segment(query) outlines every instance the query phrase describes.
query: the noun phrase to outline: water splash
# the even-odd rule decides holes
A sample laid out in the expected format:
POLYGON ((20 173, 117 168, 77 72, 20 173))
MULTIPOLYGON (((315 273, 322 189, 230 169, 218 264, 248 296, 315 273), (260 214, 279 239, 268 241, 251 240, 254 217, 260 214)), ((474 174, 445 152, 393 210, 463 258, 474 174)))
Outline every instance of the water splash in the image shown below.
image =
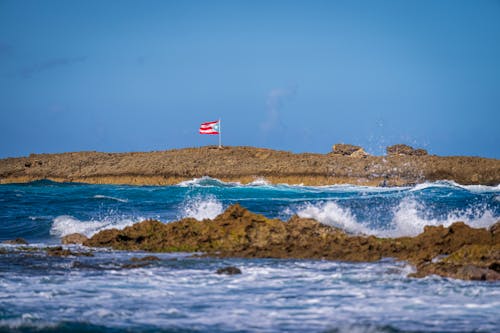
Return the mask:
POLYGON ((308 204, 297 212, 297 215, 304 218, 312 218, 324 224, 333 226, 344 230, 351 233, 370 233, 370 230, 357 221, 355 217, 349 209, 340 207, 337 203, 329 201, 329 202, 317 204, 308 204))
POLYGON ((82 221, 72 216, 66 215, 62 215, 55 218, 51 227, 50 232, 51 235, 60 237, 75 233, 80 233, 88 237, 90 237, 100 231, 113 228, 122 229, 145 219, 142 217, 132 218, 128 217, 108 216, 101 220, 96 220, 82 221))
POLYGON ((190 197, 185 200, 181 205, 181 214, 180 218, 192 217, 198 220, 208 219, 212 219, 214 218, 223 212, 223 205, 216 197, 212 195, 206 196, 200 196, 190 197))
MULTIPOLYGON (((448 226, 455 222, 461 221, 474 228, 484 228, 493 225, 499 218, 494 212, 485 205, 482 205, 460 209, 453 210, 444 216, 439 217, 433 216, 434 212, 432 208, 426 206, 414 198, 408 197, 403 199, 393 208, 387 208, 388 213, 393 216, 388 222, 380 221, 359 220, 350 208, 340 206, 337 202, 331 201, 316 203, 314 204, 310 203, 298 208, 295 213, 301 217, 308 218, 312 218, 324 224, 334 226, 342 229, 349 233, 374 235, 381 237, 393 237, 414 236, 423 232, 425 226, 448 226)), ((286 214, 289 215, 294 212, 287 209, 286 214)))

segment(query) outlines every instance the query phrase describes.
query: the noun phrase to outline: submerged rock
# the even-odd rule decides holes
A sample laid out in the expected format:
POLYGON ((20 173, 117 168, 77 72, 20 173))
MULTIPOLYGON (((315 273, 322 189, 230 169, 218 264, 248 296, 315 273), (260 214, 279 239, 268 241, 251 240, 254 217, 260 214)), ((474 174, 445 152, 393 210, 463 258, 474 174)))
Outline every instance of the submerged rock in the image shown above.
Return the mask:
POLYGON ((61 239, 61 243, 64 244, 82 244, 89 238, 84 235, 79 233, 73 233, 62 237, 61 239))
POLYGON ((90 252, 74 252, 69 249, 66 249, 60 246, 55 246, 57 247, 52 247, 46 248, 46 251, 47 255, 52 256, 62 257, 71 256, 86 256, 90 257, 94 255, 90 252))
POLYGON ((27 245, 28 243, 25 239, 21 238, 15 238, 17 239, 7 240, 3 241, 2 244, 17 245, 27 245))
MULTIPOLYGON (((474 229, 462 222, 457 222, 448 227, 438 226, 427 226, 420 235, 414 237, 380 238, 373 236, 351 235, 339 229, 319 223, 315 220, 294 216, 287 222, 255 214, 236 204, 212 220, 198 221, 192 218, 187 218, 166 224, 151 220, 138 223, 121 230, 114 229, 101 231, 85 242, 84 245, 98 247, 110 247, 123 250, 139 250, 155 252, 203 252, 209 255, 222 257, 271 258, 297 258, 320 259, 363 262, 376 261, 386 257, 390 257, 408 261, 418 267, 419 271, 415 276, 450 272, 448 276, 461 276, 468 279, 476 278, 477 274, 472 274, 469 267, 460 273, 442 268, 446 265, 460 266, 471 265, 497 272, 489 267, 498 261, 498 248, 500 241, 500 234, 486 229, 474 229), (440 255, 448 257, 433 264, 432 260, 440 255)), ((486 279, 497 279, 493 273, 485 272, 486 279)))
POLYGON ((160 261, 161 259, 155 256, 146 256, 141 258, 133 257, 130 260, 130 261, 135 262, 145 262, 156 261, 160 261))
POLYGON ((242 274, 242 272, 239 268, 232 266, 228 266, 226 267, 220 268, 215 272, 220 275, 224 274, 227 275, 231 275, 242 274))

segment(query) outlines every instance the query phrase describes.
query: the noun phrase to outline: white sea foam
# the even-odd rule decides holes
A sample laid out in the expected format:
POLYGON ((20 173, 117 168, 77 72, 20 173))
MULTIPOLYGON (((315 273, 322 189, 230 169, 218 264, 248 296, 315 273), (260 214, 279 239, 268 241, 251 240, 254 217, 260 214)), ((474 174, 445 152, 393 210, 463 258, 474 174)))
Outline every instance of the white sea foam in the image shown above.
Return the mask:
POLYGON ((208 219, 212 219, 223 212, 223 206, 221 202, 217 200, 215 196, 210 195, 208 196, 201 196, 189 197, 182 203, 181 208, 181 218, 190 217, 194 218, 198 220, 208 219))
POLYGON ((225 182, 218 179, 207 176, 204 176, 200 178, 195 178, 191 180, 184 181, 177 184, 177 186, 184 187, 226 187, 239 186, 242 184, 238 182, 225 182))
POLYGON ((331 202, 322 203, 317 205, 309 204, 302 208, 296 213, 301 217, 308 218, 312 218, 324 224, 325 224, 337 227, 352 233, 368 233, 371 231, 355 220, 355 217, 348 208, 343 208, 334 202, 330 201, 331 202))
MULTIPOLYGON (((479 228, 489 227, 499 219, 492 211, 485 206, 480 206, 463 210, 455 210, 448 213, 446 217, 442 218, 431 217, 428 213, 428 209, 416 200, 412 198, 404 198, 396 207, 392 209, 392 219, 389 224, 384 225, 379 228, 368 228, 368 221, 358 221, 349 208, 345 208, 332 201, 315 204, 309 204, 304 207, 299 208, 296 212, 300 217, 312 218, 324 224, 338 227, 350 233, 359 233, 387 237, 415 236, 422 232, 425 226, 448 226, 455 222, 460 221, 464 222, 472 227, 479 228)), ((286 212, 288 216, 291 212, 286 212)))
POLYGON ((393 210, 394 216, 392 222, 394 229, 381 232, 380 235, 393 237, 402 236, 413 236, 422 232, 425 226, 448 226, 455 222, 460 221, 464 222, 472 227, 479 228, 488 227, 496 222, 497 218, 492 211, 484 206, 479 206, 462 210, 456 210, 452 211, 443 219, 430 217, 425 206, 412 198, 407 198, 402 200, 398 206, 393 210))
POLYGON ((82 221, 72 216, 63 215, 55 218, 52 225, 50 232, 51 235, 62 237, 63 236, 74 233, 81 233, 88 237, 102 230, 114 228, 118 229, 122 229, 145 219, 141 217, 134 218, 126 217, 118 217, 110 216, 100 220, 96 220, 82 221))
POLYGON ((410 191, 419 191, 424 190, 428 188, 435 188, 439 187, 444 188, 460 188, 471 192, 480 193, 496 192, 500 191, 500 183, 496 186, 478 185, 462 185, 454 181, 448 180, 442 180, 444 181, 428 182, 420 184, 415 185, 410 191))
POLYGON ((123 199, 110 196, 102 195, 94 195, 93 198, 98 199, 105 199, 112 200, 125 203, 128 202, 128 199, 123 199))
POLYGON ((247 184, 249 186, 268 186, 271 184, 264 178, 258 178, 253 181, 247 184))

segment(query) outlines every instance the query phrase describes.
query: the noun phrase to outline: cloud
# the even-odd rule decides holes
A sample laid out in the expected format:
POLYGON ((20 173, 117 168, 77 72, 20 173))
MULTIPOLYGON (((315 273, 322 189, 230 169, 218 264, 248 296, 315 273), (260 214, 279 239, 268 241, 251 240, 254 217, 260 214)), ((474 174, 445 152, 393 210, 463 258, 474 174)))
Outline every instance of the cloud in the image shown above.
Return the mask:
POLYGON ((21 68, 18 72, 20 76, 24 78, 28 78, 35 74, 45 71, 50 70, 54 68, 68 66, 72 65, 86 61, 87 57, 80 56, 78 57, 66 57, 56 58, 50 59, 44 62, 37 63, 21 68))
POLYGON ((278 127, 284 127, 281 122, 281 117, 280 113, 286 103, 290 100, 296 95, 297 91, 297 87, 294 86, 290 88, 276 88, 271 90, 268 94, 266 103, 267 109, 266 119, 260 124, 260 128, 263 134, 267 135, 266 134, 272 130, 274 130, 278 127))

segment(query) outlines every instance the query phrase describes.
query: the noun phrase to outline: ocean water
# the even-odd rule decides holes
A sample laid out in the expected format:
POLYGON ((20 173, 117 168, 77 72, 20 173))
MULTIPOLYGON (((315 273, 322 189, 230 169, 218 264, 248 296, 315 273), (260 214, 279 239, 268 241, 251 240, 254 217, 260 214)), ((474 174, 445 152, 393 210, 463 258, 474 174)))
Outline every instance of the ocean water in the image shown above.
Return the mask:
MULTIPOLYGON (((345 185, 314 187, 267 184, 263 179, 245 186, 209 178, 203 178, 163 187, 69 184, 40 181, 27 184, 0 185, 0 241, 22 237, 37 249, 28 251, 17 245, 0 244, 0 331, 29 332, 158 332, 488 332, 500 332, 500 282, 469 282, 436 277, 414 279, 406 277, 414 267, 388 258, 376 263, 356 263, 310 260, 238 259, 198 258, 186 253, 154 254, 162 259, 142 267, 127 267, 133 257, 143 257, 147 253, 93 249, 94 257, 48 257, 43 247, 59 244, 61 236, 76 232, 90 236, 102 229, 124 227, 148 218, 158 219, 166 223, 188 216, 200 219, 215 217, 231 204, 238 203, 254 212, 287 220, 293 214, 314 218, 323 223, 340 227, 349 232, 394 237, 419 234, 426 225, 448 225, 455 221, 463 221, 474 227, 488 227, 500 219, 500 186, 466 186, 444 181, 408 187, 381 188, 345 185), (235 276, 216 275, 216 269, 230 265, 239 267, 243 273, 235 276)), ((72 245, 75 250, 90 250, 72 245)))

